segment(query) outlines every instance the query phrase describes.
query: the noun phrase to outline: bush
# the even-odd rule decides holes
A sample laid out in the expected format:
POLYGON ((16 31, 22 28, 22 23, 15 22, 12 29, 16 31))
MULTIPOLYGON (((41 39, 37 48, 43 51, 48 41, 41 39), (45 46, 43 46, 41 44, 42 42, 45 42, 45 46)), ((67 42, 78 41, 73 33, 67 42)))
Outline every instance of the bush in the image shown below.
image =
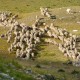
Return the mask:
POLYGON ((38 64, 34 67, 39 68, 40 68, 42 67, 38 64))
POLYGON ((79 72, 75 70, 74 70, 70 73, 73 74, 78 74, 79 72))
POLYGON ((61 69, 59 69, 58 72, 65 72, 65 70, 61 69))

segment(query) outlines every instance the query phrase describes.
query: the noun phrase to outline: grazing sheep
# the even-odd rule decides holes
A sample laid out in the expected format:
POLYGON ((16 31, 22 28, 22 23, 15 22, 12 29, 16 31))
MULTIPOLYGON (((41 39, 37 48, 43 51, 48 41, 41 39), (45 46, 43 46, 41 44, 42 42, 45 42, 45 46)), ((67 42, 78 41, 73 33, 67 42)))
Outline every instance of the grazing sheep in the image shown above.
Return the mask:
POLYGON ((16 51, 16 58, 20 56, 20 50, 18 48, 16 51))
POLYGON ((7 43, 9 43, 11 39, 11 37, 13 36, 9 35, 7 41, 7 43))
POLYGON ((65 11, 69 14, 71 13, 71 9, 69 8, 65 11))
POLYGON ((47 31, 48 36, 51 37, 53 36, 51 31, 49 31, 51 30, 47 31))
POLYGON ((58 36, 58 39, 62 41, 63 44, 64 42, 64 36, 58 36))
POLYGON ((11 51, 11 48, 8 48, 8 52, 11 53, 12 49, 11 51))
POLYGON ((40 7, 41 15, 46 16, 49 18, 51 18, 51 15, 48 9, 49 8, 44 8, 40 7))
POLYGON ((61 44, 60 43, 58 47, 61 52, 63 49, 63 45, 61 44))
POLYGON ((40 7, 41 15, 45 16, 44 8, 40 7))
POLYGON ((34 59, 34 55, 35 56, 33 52, 31 54, 32 59, 33 57, 34 59))
MULTIPOLYGON (((30 59, 30 58, 34 58, 36 49, 39 42, 40 43, 42 40, 43 38, 45 42, 50 43, 54 45, 58 46, 59 50, 67 57, 73 58, 75 60, 77 59, 79 62, 80 58, 80 53, 78 51, 76 43, 77 45, 80 41, 80 38, 75 35, 73 35, 70 33, 65 29, 59 28, 53 25, 55 24, 51 23, 49 27, 49 25, 45 25, 47 24, 43 21, 47 21, 43 18, 39 18, 37 15, 36 18, 35 22, 32 26, 28 26, 23 23, 20 23, 15 20, 18 16, 19 15, 14 15, 12 18, 8 19, 7 20, 8 15, 4 13, 1 13, 2 16, 0 20, 0 24, 6 26, 11 26, 10 30, 4 35, 2 35, 3 38, 5 36, 7 38, 7 42, 10 42, 12 37, 14 41, 12 42, 14 43, 12 43, 10 48, 8 48, 9 53, 12 53, 10 52, 15 51, 16 53, 16 57, 30 59), (61 42, 58 42, 57 44, 56 39, 60 41, 61 42), (48 39, 44 38, 46 37, 46 34, 48 38, 49 37, 48 39)), ((47 17, 50 18, 51 18, 51 15, 48 9, 49 8, 40 8, 41 12, 42 15, 47 17)), ((66 13, 70 13, 72 11, 69 9, 65 10, 68 12, 66 13)))
POLYGON ((52 22, 50 25, 50 29, 52 29, 55 30, 53 29, 54 25, 52 22))
POLYGON ((49 18, 51 18, 51 14, 48 12, 46 12, 46 16, 49 18))

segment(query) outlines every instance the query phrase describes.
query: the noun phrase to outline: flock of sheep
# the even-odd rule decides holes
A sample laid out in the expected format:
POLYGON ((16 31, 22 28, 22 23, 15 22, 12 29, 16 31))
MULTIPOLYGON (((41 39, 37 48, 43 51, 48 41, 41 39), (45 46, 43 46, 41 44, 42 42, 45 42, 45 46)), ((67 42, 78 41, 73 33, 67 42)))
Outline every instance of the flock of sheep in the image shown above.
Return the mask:
POLYGON ((14 15, 10 12, 0 12, 0 26, 3 26, 8 27, 13 25, 11 24, 16 22, 15 18, 19 17, 17 16, 19 15, 14 15))
POLYGON ((0 25, 4 24, 4 26, 7 26, 7 25, 11 27, 9 31, 5 34, 3 35, 2 33, 1 38, 6 38, 8 43, 12 41, 13 39, 13 42, 10 47, 11 48, 8 48, 9 53, 14 52, 15 50, 16 54, 16 57, 25 58, 27 59, 34 58, 36 54, 37 46, 37 44, 38 46, 41 41, 42 43, 42 38, 46 38, 44 40, 44 42, 53 44, 54 45, 58 46, 59 50, 64 53, 65 56, 67 57, 74 58, 72 59, 76 62, 74 63, 77 67, 78 66, 80 65, 80 53, 77 49, 77 42, 79 42, 80 41, 78 36, 74 35, 73 35, 70 33, 65 29, 59 28, 53 25, 55 24, 52 23, 49 25, 46 24, 46 22, 44 22, 44 18, 47 17, 50 19, 52 19, 52 15, 49 11, 48 8, 41 8, 43 7, 40 8, 41 14, 44 17, 42 18, 38 18, 38 16, 36 16, 36 18, 35 23, 31 26, 27 26, 23 23, 20 23, 15 20, 18 15, 15 15, 8 19, 8 17, 9 17, 13 14, 11 13, 1 13, 0 16, 0 25), (60 43, 57 42, 56 39, 60 41, 60 43), (6 25, 5 24, 6 22, 6 25))

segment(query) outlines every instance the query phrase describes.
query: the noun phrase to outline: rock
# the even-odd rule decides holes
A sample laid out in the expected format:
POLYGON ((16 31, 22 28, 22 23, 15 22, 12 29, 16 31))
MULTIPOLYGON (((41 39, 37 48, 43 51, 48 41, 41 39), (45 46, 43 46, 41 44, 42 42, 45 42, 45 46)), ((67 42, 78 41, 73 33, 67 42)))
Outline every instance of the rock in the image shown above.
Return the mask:
MULTIPOLYGON (((4 79, 4 80, 8 79, 6 80, 13 80, 15 79, 8 74, 2 73, 0 71, 0 77, 1 75, 4 79)), ((2 78, 2 80, 3 80, 3 79, 2 78)))
POLYGON ((73 66, 79 67, 80 65, 80 59, 79 61, 75 61, 73 62, 73 66))
POLYGON ((56 80, 56 78, 52 75, 48 74, 42 75, 38 74, 35 78, 37 80, 56 80))
POLYGON ((44 75, 44 79, 47 80, 56 80, 54 76, 52 75, 44 75))
POLYGON ((32 74, 32 70, 30 69, 28 69, 24 71, 28 74, 32 74))
POLYGON ((42 67, 38 64, 34 67, 39 68, 40 68, 42 67))
POLYGON ((68 64, 72 65, 72 61, 68 60, 67 63, 68 64))

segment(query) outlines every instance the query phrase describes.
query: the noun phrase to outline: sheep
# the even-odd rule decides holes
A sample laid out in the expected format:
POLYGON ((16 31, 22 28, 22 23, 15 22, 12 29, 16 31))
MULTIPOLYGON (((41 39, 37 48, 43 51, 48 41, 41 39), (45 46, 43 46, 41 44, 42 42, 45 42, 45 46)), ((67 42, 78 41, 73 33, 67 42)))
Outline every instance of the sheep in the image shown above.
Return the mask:
POLYGON ((52 30, 58 35, 59 35, 59 31, 57 27, 53 27, 52 30))
POLYGON ((40 38, 38 37, 36 37, 35 41, 38 43, 40 43, 40 38))
POLYGON ((41 15, 45 16, 44 8, 40 7, 41 15))
POLYGON ((54 25, 52 22, 50 25, 50 29, 53 29, 54 25))
POLYGON ((14 19, 15 19, 19 16, 17 15, 15 15, 11 18, 14 19))
POLYGON ((5 18, 7 18, 5 14, 1 14, 1 20, 3 21, 7 19, 5 18))
POLYGON ((48 8, 44 8, 40 7, 41 15, 46 16, 50 18, 51 18, 51 14, 49 12, 48 8))
POLYGON ((52 37, 52 33, 49 29, 49 31, 47 31, 48 36, 51 37, 52 37))
POLYGON ((28 53, 26 53, 26 58, 27 60, 30 59, 30 54, 28 53))
POLYGON ((64 42, 64 37, 62 36, 58 36, 58 39, 62 41, 63 44, 64 42))
POLYGON ((50 30, 48 25, 46 25, 44 29, 45 33, 46 32, 49 30, 50 30))
POLYGON ((25 50, 21 50, 20 53, 20 58, 26 58, 26 56, 27 52, 25 50))
POLYGON ((12 49, 11 51, 11 48, 8 48, 8 52, 11 53, 12 49))
POLYGON ((62 53, 66 53, 66 48, 63 47, 62 49, 62 53))
POLYGON ((58 39, 58 35, 53 32, 52 33, 52 37, 56 38, 57 39, 58 39))
POLYGON ((74 42, 75 41, 76 41, 77 36, 75 35, 72 36, 74 42))
POLYGON ((52 40, 52 43, 57 46, 58 46, 58 43, 54 40, 52 40))
POLYGON ((72 55, 72 51, 67 49, 66 50, 66 55, 67 53, 68 57, 71 57, 72 55))
POLYGON ((23 50, 25 49, 25 45, 24 43, 21 47, 22 51, 23 50))
POLYGON ((11 50, 11 53, 14 49, 14 45, 12 43, 9 49, 11 50))
POLYGON ((76 58, 75 54, 72 55, 73 60, 77 59, 76 58))
POLYGON ((16 51, 16 58, 20 57, 20 50, 18 48, 16 51))
MULTIPOLYGON (((30 27, 31 26, 27 26, 23 23, 20 23, 18 22, 13 18, 11 22, 8 21, 10 20, 5 19, 5 20, 1 22, 4 26, 4 23, 6 27, 8 23, 9 23, 11 27, 9 31, 7 32, 6 37, 8 37, 7 43, 8 41, 9 43, 12 37, 12 35, 14 35, 14 39, 13 43, 12 43, 10 48, 8 49, 9 53, 10 53, 15 50, 16 52, 16 57, 24 58, 29 59, 32 57, 32 59, 35 55, 35 52, 34 51, 36 50, 37 44, 41 42, 41 38, 45 35, 50 36, 48 37, 59 39, 61 42, 62 40, 62 42, 58 44, 56 41, 49 38, 50 39, 45 39, 45 42, 50 43, 54 45, 58 46, 59 50, 63 53, 64 53, 65 56, 70 57, 74 59, 77 59, 75 58, 79 59, 80 57, 79 55, 76 55, 79 53, 76 47, 77 42, 78 40, 77 41, 77 36, 75 35, 73 35, 70 33, 66 31, 68 30, 60 28, 57 27, 56 28, 52 22, 49 27, 49 25, 44 25, 43 27, 42 22, 43 24, 42 20, 41 22, 42 18, 38 18, 38 16, 36 16, 36 20, 34 24, 30 27)), ((41 14, 47 17, 51 18, 51 14, 49 12, 47 8, 41 8, 41 14)))
POLYGON ((59 31, 59 35, 61 36, 65 35, 63 33, 63 30, 60 28, 57 30, 59 31))
POLYGON ((35 55, 34 56, 34 52, 33 53, 32 51, 31 56, 33 59, 35 55))
POLYGON ((51 18, 51 14, 48 12, 46 12, 46 16, 49 18, 51 18))
POLYGON ((5 38, 6 37, 3 33, 2 35, 1 33, 0 38, 5 38))
POLYGON ((61 31, 65 37, 69 37, 69 33, 66 29, 62 29, 60 28, 61 31))
POLYGON ((26 54, 26 58, 29 59, 30 59, 32 51, 32 49, 30 48, 26 48, 27 53, 26 54))
POLYGON ((52 40, 50 39, 45 39, 45 42, 50 43, 52 43, 52 40))
POLYGON ((7 41, 7 43, 9 43, 11 39, 11 37, 13 36, 9 35, 7 41))
POLYGON ((69 8, 65 11, 69 14, 71 13, 71 9, 69 8))
POLYGON ((58 47, 61 52, 63 49, 63 45, 59 43, 58 47))
POLYGON ((80 60, 80 53, 78 51, 78 55, 76 59, 79 60, 80 60))

